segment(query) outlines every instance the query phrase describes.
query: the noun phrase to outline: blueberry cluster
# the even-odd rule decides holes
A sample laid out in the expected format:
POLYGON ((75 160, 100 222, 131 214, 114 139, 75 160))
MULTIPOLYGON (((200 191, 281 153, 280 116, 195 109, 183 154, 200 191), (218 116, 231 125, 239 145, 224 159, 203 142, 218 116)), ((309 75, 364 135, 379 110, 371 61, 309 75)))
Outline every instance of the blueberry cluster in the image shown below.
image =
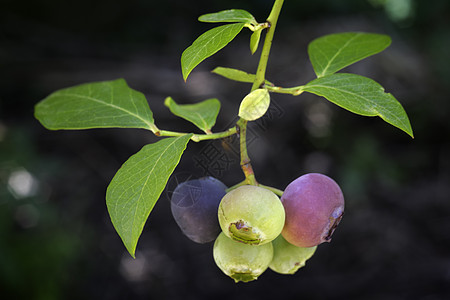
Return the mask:
POLYGON ((341 219, 344 211, 344 199, 341 189, 333 179, 319 173, 311 173, 299 177, 288 185, 280 198, 270 190, 259 186, 249 185, 240 186, 226 193, 227 187, 217 179, 210 177, 187 181, 176 187, 171 200, 171 207, 174 218, 184 234, 192 240, 199 243, 206 243, 215 240, 213 251, 214 260, 221 270, 237 282, 241 281, 246 282, 257 279, 267 268, 282 274, 294 274, 314 253, 318 245, 324 242, 329 242, 334 231, 341 219))

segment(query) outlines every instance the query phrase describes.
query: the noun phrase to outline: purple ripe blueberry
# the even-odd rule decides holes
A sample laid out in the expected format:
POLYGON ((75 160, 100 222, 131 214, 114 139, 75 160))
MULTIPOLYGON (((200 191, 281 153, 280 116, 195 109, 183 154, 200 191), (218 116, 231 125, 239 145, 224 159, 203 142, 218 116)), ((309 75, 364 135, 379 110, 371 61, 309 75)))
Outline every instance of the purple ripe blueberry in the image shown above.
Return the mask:
POLYGON ((221 199, 226 193, 226 186, 220 181, 212 177, 206 177, 184 182, 178 185, 172 195, 171 200, 171 210, 176 222, 184 234, 193 241, 199 243, 206 243, 215 240, 220 232, 220 228, 217 216, 217 212, 221 199))
POLYGON ((235 241, 229 238, 222 232, 217 238, 214 244, 213 251, 214 260, 216 264, 224 273, 232 278, 237 282, 241 281, 246 282, 257 279, 268 267, 273 257, 273 248, 272 243, 267 243, 263 245, 255 246, 235 241))
POLYGON ((302 176, 290 183, 285 190, 281 198, 281 201, 285 209, 286 217, 285 225, 282 232, 283 237, 290 243, 299 247, 312 247, 325 242, 329 242, 334 231, 341 219, 344 212, 344 198, 341 190, 337 183, 332 179, 322 174, 315 173, 311 173, 302 176))
POLYGON ((261 187, 250 185, 243 185, 227 193, 223 198, 220 204, 218 212, 219 223, 225 235, 234 240, 247 244, 256 245, 260 245, 271 242, 280 234, 285 222, 285 213, 280 200, 276 194, 269 190, 261 187))

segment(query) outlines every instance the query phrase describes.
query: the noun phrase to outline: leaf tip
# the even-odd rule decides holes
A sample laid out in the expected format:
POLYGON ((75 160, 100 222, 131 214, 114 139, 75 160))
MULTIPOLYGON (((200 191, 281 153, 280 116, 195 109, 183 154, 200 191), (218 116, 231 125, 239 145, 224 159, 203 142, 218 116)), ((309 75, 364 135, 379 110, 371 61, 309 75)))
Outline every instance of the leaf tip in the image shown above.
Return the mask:
POLYGON ((408 121, 408 124, 406 126, 402 127, 395 125, 393 125, 400 129, 407 134, 410 138, 415 139, 415 137, 411 126, 408 121))
POLYGON ((187 47, 183 52, 181 58, 181 66, 182 76, 185 83, 186 83, 188 77, 192 69, 187 65, 186 58, 186 53, 190 47, 187 47))
POLYGON ((132 258, 135 259, 136 253, 136 249, 138 241, 138 240, 133 241, 129 240, 126 239, 121 236, 123 243, 126 249, 132 258))
POLYGON ((190 73, 190 71, 185 71, 185 69, 182 69, 182 73, 183 79, 186 84, 187 80, 187 79, 190 73))
POLYGON ((412 139, 415 139, 415 137, 411 128, 410 130, 406 132, 412 139))
POLYGON ((128 250, 129 253, 133 259, 136 259, 135 255, 135 251, 132 251, 132 252, 128 250))

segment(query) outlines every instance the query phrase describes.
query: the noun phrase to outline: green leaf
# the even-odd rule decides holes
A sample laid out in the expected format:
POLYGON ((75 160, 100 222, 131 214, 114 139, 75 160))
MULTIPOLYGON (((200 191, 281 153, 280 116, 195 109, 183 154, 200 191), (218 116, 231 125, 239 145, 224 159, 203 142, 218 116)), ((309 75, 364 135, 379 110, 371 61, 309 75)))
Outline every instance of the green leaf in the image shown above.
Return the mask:
POLYGON ((364 33, 351 32, 347 33, 331 34, 316 39, 311 42, 308 47, 308 53, 316 75, 320 77, 337 72, 345 67, 372 55, 376 54, 382 51, 390 45, 391 41, 389 36, 380 34, 364 33))
POLYGON ((250 46, 251 54, 253 54, 257 51, 259 44, 262 31, 262 29, 260 29, 255 31, 254 31, 251 36, 250 42, 250 46))
POLYGON ((192 134, 163 139, 153 144, 149 144, 143 147, 140 151, 129 158, 118 171, 107 188, 106 197, 106 202, 111 221, 129 253, 134 257, 138 240, 149 215, 160 196, 170 176, 178 164, 183 153, 192 134))
POLYGON ((244 10, 240 9, 232 9, 230 10, 226 10, 215 13, 206 14, 199 17, 198 20, 204 22, 209 22, 213 23, 220 22, 230 22, 249 23, 254 25, 258 25, 256 19, 248 12, 244 10))
POLYGON ((270 96, 268 90, 264 89, 256 89, 247 95, 242 101, 239 110, 239 117, 240 117, 248 121, 253 121, 263 116, 266 112, 269 107, 270 103, 270 96))
POLYGON ((175 102, 171 97, 167 97, 164 103, 170 110, 173 114, 186 120, 194 124, 206 133, 211 133, 211 128, 215 125, 216 119, 220 109, 220 101, 214 98, 205 100, 199 103, 193 104, 188 104, 180 105, 175 102))
MULTIPOLYGON (((247 73, 247 72, 236 69, 223 67, 216 67, 212 72, 228 79, 240 82, 252 83, 256 80, 256 75, 254 74, 247 73)), ((266 80, 265 83, 268 85, 273 85, 272 83, 266 80)))
POLYGON ((413 137, 412 129, 407 115, 400 103, 389 93, 385 93, 383 87, 373 80, 363 76, 353 74, 341 73, 337 73, 316 79, 303 86, 302 90, 321 96, 341 107, 359 115, 368 116, 379 116, 388 123, 404 131, 412 137, 413 137))
POLYGON ((229 24, 216 27, 204 33, 194 41, 192 45, 187 48, 183 53, 181 58, 181 62, 183 77, 185 81, 192 70, 205 59, 211 56, 223 48, 236 37, 237 34, 241 31, 245 24, 241 23, 229 24))
POLYGON ((256 80, 256 75, 254 74, 247 73, 247 72, 236 69, 223 67, 216 67, 212 72, 228 79, 240 82, 252 83, 256 80))
POLYGON ((71 129, 108 128, 114 127, 127 128, 142 128, 154 131, 158 130, 154 124, 153 115, 144 94, 130 88, 124 79, 84 84, 56 91, 40 102, 35 107, 35 116, 41 123, 45 127, 50 130, 71 129))

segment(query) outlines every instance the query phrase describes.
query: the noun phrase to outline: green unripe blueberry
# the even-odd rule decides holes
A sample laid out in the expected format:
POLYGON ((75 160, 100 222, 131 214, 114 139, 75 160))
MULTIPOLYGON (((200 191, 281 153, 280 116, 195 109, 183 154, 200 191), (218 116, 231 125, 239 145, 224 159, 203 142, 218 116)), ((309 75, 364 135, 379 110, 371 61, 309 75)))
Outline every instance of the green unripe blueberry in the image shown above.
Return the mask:
POLYGON ((272 243, 274 249, 274 253, 273 258, 269 266, 270 269, 278 273, 285 274, 293 274, 299 269, 304 266, 307 260, 312 257, 316 250, 317 246, 305 248, 295 246, 289 243, 284 239, 282 235, 279 235, 272 243))
POLYGON ((225 235, 234 240, 244 243, 254 245, 259 245, 267 243, 275 239, 282 231, 285 221, 285 215, 284 208, 279 198, 271 191, 261 187, 250 185, 246 185, 237 188, 229 192, 223 197, 219 206, 218 215, 220 226, 225 235))
POLYGON ((222 232, 217 238, 214 244, 213 252, 213 256, 216 264, 224 273, 232 278, 237 282, 241 281, 246 282, 257 279, 268 267, 273 257, 273 247, 271 243, 258 246, 249 245, 235 241, 229 238, 222 232))

